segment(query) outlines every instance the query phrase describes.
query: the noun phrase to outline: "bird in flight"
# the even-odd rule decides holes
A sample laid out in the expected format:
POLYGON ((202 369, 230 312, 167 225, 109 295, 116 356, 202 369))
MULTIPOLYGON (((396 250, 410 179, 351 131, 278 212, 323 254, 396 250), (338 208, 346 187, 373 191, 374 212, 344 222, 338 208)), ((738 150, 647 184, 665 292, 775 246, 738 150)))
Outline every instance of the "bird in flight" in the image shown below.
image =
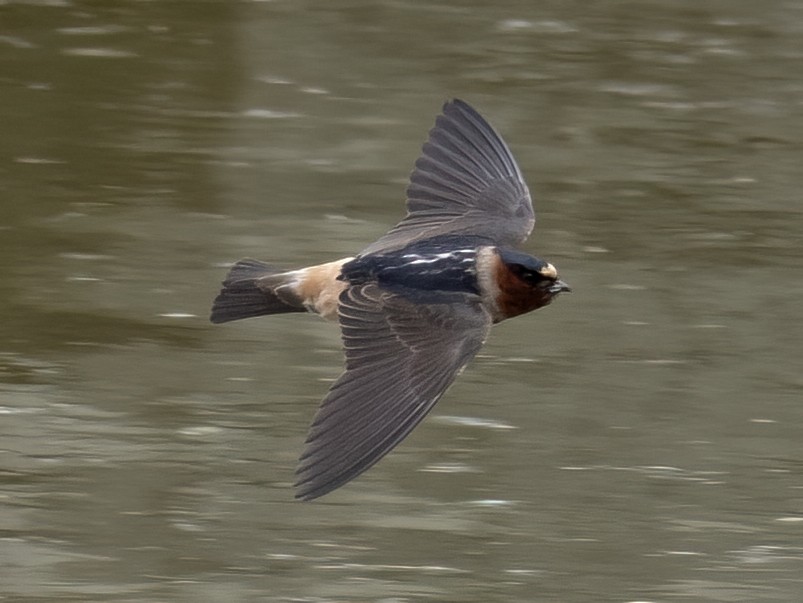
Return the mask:
POLYGON ((345 354, 345 369, 326 394, 311 425, 296 474, 296 499, 311 500, 331 492, 363 473, 399 444, 430 410, 484 343, 494 323, 543 307, 561 293, 571 291, 552 264, 514 249, 531 234, 535 221, 531 197, 520 170, 503 139, 477 111, 464 101, 455 99, 445 103, 416 162, 407 189, 407 216, 386 234, 354 256, 295 270, 283 270, 253 259, 239 260, 230 270, 212 307, 211 322, 221 323, 253 317, 292 312, 311 312, 339 323, 345 354))

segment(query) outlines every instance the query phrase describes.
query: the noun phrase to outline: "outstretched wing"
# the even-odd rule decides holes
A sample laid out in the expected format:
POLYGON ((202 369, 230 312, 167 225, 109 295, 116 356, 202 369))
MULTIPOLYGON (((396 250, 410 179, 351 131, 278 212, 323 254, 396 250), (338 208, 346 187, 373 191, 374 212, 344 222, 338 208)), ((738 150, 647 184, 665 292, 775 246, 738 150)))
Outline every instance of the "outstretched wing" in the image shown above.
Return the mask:
POLYGON ((522 175, 507 145, 486 120, 466 102, 456 99, 444 104, 443 113, 439 115, 412 173, 407 191, 407 216, 388 233, 362 251, 360 255, 399 249, 414 241, 445 234, 472 235, 486 238, 498 245, 514 246, 522 242, 531 232, 535 222, 531 196, 522 175))
POLYGON ((339 316, 346 357, 346 370, 333 385, 324 399, 311 426, 297 472, 296 497, 307 500, 319 497, 343 485, 369 468, 402 441, 425 416, 463 368, 482 346, 491 325, 491 318, 475 299, 465 296, 429 300, 425 303, 415 303, 397 293, 392 293, 372 283, 347 289, 340 295, 339 316))

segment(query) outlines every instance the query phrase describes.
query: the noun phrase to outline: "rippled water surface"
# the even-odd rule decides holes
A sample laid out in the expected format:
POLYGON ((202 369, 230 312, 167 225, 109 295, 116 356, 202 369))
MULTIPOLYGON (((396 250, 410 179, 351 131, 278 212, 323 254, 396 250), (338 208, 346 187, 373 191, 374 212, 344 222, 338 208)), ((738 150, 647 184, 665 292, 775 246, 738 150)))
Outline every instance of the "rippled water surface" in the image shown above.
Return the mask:
POLYGON ((803 3, 791 1, 559 2, 249 1, 92 3, 0 1, 0 550, 0 599, 14 601, 450 602, 795 602, 803 600, 803 315, 803 227, 800 190, 803 147, 803 3), (312 316, 291 315, 220 326, 207 324, 208 308, 228 263, 246 255, 294 267, 353 254, 402 217, 405 181, 442 101, 452 95, 471 101, 505 134, 535 194, 539 223, 526 249, 554 262, 575 291, 548 308, 498 326, 481 354, 408 441, 363 477, 316 503, 293 502, 293 468, 316 405, 341 367, 338 330, 312 316))

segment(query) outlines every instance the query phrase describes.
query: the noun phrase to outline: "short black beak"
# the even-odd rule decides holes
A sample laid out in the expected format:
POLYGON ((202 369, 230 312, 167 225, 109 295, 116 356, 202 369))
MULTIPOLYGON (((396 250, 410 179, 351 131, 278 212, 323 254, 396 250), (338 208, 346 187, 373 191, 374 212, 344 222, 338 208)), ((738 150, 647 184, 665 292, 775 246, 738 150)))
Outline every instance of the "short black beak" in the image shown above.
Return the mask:
POLYGON ((572 291, 569 285, 561 280, 558 280, 548 288, 549 292, 553 294, 557 294, 563 292, 570 292, 572 291))

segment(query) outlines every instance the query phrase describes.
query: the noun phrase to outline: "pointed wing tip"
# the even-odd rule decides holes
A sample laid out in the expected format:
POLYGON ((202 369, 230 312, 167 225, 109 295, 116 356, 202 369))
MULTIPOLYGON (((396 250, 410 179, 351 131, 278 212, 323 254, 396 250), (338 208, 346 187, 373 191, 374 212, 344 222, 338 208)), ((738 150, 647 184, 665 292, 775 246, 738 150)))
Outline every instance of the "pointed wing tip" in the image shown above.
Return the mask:
POLYGON ((305 489, 297 489, 294 495, 295 500, 302 502, 310 502, 322 496, 322 494, 316 494, 305 489))
POLYGON ((468 104, 461 99, 457 97, 451 97, 446 99, 442 107, 445 112, 449 107, 454 106, 460 106, 468 104))
POLYGON ((296 473, 297 479, 294 485, 295 492, 294 497, 297 500, 304 502, 311 501, 322 496, 328 492, 328 490, 320 492, 319 493, 320 485, 316 485, 303 477, 300 466, 296 473))
POLYGON ((322 497, 345 485, 367 468, 355 471, 353 466, 339 464, 334 466, 326 467, 323 461, 339 450, 330 446, 315 446, 308 435, 306 447, 300 456, 298 465, 295 472, 296 479, 294 485, 295 492, 294 496, 297 501, 311 501, 322 497))
POLYGON ((467 102, 457 97, 453 97, 446 100, 442 107, 442 113, 448 116, 449 114, 458 112, 479 115, 479 112, 471 105, 467 102))
POLYGON ((333 479, 321 479, 322 476, 305 476, 304 474, 309 467, 301 465, 296 473, 297 479, 294 485, 295 489, 294 497, 297 501, 308 502, 322 497, 344 485, 357 475, 342 479, 337 477, 333 479))

